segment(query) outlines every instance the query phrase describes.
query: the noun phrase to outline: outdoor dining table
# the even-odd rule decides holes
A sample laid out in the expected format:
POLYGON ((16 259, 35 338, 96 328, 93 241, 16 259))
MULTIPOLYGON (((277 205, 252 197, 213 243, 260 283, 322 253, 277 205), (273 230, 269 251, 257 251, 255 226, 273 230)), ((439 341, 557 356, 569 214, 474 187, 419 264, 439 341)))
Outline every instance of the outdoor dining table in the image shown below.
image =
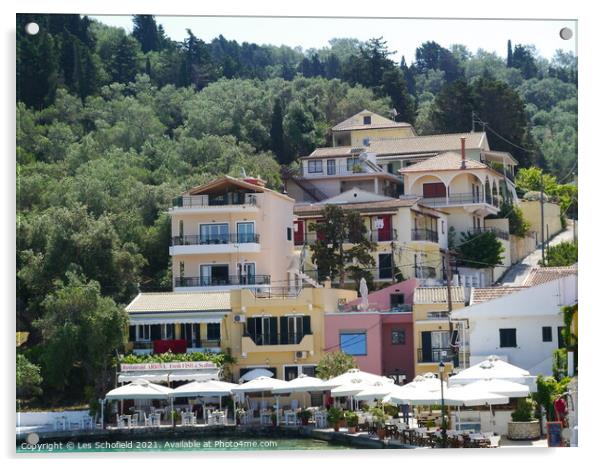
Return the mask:
POLYGON ((223 411, 213 411, 212 413, 208 415, 207 419, 208 423, 208 425, 224 425, 225 420, 225 416, 223 411))
POLYGON ((266 411, 262 411, 260 414, 260 424, 263 425, 267 425, 271 424, 271 413, 266 411))
POLYGON ((59 429, 66 430, 67 418, 66 416, 59 416, 55 417, 54 422, 55 430, 58 431, 59 429))
POLYGON ((196 423, 196 414, 193 412, 182 412, 181 419, 182 417, 182 425, 186 426, 191 425, 195 425, 196 423))
POLYGON ((298 418, 296 412, 289 410, 290 411, 285 411, 284 416, 284 424, 287 425, 297 425, 298 423, 298 418))
POLYGON ((124 422, 127 428, 132 428, 132 416, 130 415, 124 415, 126 414, 119 416, 119 420, 118 425, 119 425, 124 422))

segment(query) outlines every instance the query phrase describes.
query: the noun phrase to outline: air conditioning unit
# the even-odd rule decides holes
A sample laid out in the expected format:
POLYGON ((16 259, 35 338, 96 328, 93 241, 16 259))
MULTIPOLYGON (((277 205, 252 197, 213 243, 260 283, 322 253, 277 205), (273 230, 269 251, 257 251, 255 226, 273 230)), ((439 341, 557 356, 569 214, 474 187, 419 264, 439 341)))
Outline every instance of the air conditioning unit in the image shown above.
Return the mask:
POLYGON ((244 315, 234 315, 233 318, 235 323, 245 323, 246 321, 246 316, 244 315))
POLYGON ((296 354, 296 358, 299 359, 306 359, 308 355, 308 352, 306 351, 297 351, 296 354))

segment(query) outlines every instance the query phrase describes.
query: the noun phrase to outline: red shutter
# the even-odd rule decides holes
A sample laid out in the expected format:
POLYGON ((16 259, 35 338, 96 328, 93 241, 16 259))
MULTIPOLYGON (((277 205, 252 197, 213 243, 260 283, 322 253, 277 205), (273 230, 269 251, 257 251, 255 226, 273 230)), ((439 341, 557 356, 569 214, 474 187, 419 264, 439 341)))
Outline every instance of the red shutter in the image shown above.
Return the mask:
POLYGON ((378 230, 378 241, 388 241, 392 240, 391 229, 392 224, 391 220, 391 215, 384 215, 378 217, 383 220, 383 228, 378 230))
POLYGON ((423 183, 423 198, 446 198, 446 189, 444 183, 423 183))
POLYGON ((294 221, 294 244, 297 245, 302 245, 304 242, 304 221, 300 220, 296 220, 298 221, 294 221))
MULTIPOLYGON (((327 238, 326 237, 324 232, 316 232, 317 234, 317 239, 321 241, 323 241, 327 238)), ((318 224, 324 223, 324 220, 318 220, 317 223, 320 223, 318 224)))

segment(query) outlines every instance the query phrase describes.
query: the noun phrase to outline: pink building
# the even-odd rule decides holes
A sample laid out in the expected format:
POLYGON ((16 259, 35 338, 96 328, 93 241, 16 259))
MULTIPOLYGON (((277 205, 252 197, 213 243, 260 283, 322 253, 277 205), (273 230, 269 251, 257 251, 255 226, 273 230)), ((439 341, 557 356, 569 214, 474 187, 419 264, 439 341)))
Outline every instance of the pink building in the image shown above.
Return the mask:
POLYGON ((414 376, 413 331, 412 316, 413 294, 419 282, 415 279, 411 279, 390 286, 368 295, 368 306, 366 310, 361 309, 361 298, 348 303, 339 311, 325 314, 325 342, 327 352, 340 350, 354 356, 361 370, 391 377, 398 380, 401 375, 405 376, 405 381, 411 381, 414 376))

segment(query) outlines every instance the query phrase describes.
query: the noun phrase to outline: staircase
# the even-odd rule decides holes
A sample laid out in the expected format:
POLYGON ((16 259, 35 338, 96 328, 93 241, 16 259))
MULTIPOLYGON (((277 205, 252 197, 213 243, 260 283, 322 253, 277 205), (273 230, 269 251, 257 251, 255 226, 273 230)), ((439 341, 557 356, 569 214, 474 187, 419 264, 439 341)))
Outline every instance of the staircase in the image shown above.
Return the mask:
POLYGON ((294 271, 296 276, 301 279, 315 288, 322 288, 323 286, 318 282, 304 272, 305 262, 307 254, 307 244, 304 244, 301 250, 299 257, 299 270, 294 271))
POLYGON ((309 180, 305 177, 299 174, 298 170, 294 170, 289 168, 285 166, 281 166, 281 175, 284 181, 291 180, 297 184, 301 189, 312 197, 316 201, 321 201, 328 198, 328 196, 318 188, 309 180))
POLYGON ((304 281, 311 285, 312 287, 317 288, 321 288, 324 287, 315 280, 306 274, 302 271, 299 271, 295 274, 304 281))

